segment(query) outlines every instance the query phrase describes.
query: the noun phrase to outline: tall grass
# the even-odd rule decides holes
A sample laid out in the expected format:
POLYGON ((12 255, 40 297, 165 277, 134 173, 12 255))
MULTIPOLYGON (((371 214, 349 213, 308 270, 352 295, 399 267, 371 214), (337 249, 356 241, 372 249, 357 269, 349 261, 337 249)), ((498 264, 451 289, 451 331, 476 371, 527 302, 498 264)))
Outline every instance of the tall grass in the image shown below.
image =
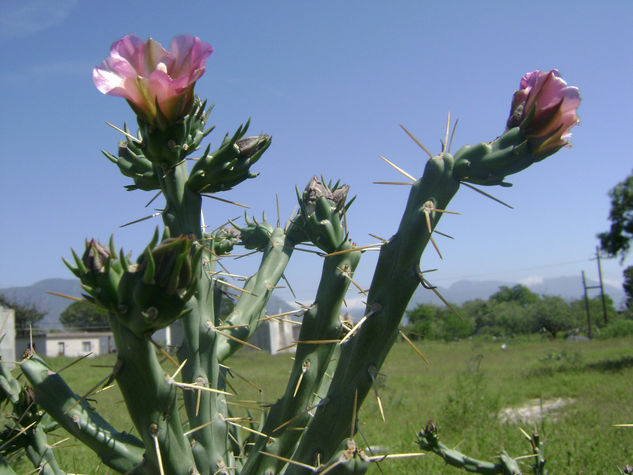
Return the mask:
MULTIPOLYGON (((371 393, 359 413, 359 434, 355 437, 359 446, 368 444, 381 453, 407 453, 419 451, 415 442, 417 433, 431 418, 438 424, 442 441, 473 457, 490 460, 504 448, 513 457, 529 454, 529 445, 518 427, 530 432, 535 426, 545 441, 547 467, 551 474, 617 474, 620 467, 633 462, 633 428, 615 428, 614 424, 633 422, 633 337, 585 342, 569 342, 540 340, 506 341, 465 341, 454 343, 423 342, 417 344, 431 364, 427 364, 405 343, 396 343, 377 380, 377 388, 387 422, 382 421, 376 398, 371 393), (533 423, 502 423, 497 415, 501 409, 556 398, 570 398, 573 402, 560 411, 549 414, 533 423)), ((247 404, 253 406, 259 401, 274 402, 283 392, 291 364, 291 355, 270 355, 248 351, 239 353, 229 361, 234 374, 230 381, 238 394, 230 399, 252 401, 247 404)), ((110 372, 105 366, 114 364, 114 356, 86 360, 64 371, 63 375, 77 393, 82 394, 110 372)), ((381 467, 384 473, 413 474, 456 474, 458 470, 446 466, 440 457, 429 454, 415 458, 383 461, 381 467)), ((60 445, 75 445, 57 451, 60 464, 66 471, 82 473, 106 473, 106 468, 86 449, 71 439, 60 445)), ((94 395, 92 405, 118 428, 134 432, 116 387, 94 395)), ((54 369, 68 364, 68 359, 54 359, 49 362, 54 369)), ((25 461, 17 466, 17 473, 27 473, 31 468, 25 461)), ((51 444, 61 439, 62 431, 48 437, 51 444)), ((530 473, 530 460, 520 462, 525 473, 530 473)), ((166 373, 176 370, 171 363, 165 362, 166 373)), ((376 467, 370 473, 380 473, 376 467)))

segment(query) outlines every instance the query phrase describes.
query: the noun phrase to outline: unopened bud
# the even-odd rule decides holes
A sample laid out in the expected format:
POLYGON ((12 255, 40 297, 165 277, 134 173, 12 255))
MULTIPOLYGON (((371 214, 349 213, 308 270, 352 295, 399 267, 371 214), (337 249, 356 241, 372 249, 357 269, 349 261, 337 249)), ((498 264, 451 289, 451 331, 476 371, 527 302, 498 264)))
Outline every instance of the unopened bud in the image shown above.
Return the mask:
POLYGON ((245 137, 240 139, 235 142, 235 146, 238 152, 241 157, 249 158, 253 156, 264 147, 268 144, 270 140, 270 136, 263 134, 264 135, 257 136, 245 137))
POLYGON ((191 256, 189 255, 192 243, 192 239, 188 237, 182 236, 177 238, 169 238, 164 240, 151 250, 151 254, 155 264, 155 273, 154 277, 155 281, 159 286, 164 287, 167 294, 172 294, 178 289, 188 288, 193 277, 191 256))
POLYGON ((111 257, 109 250, 93 238, 90 242, 86 240, 86 249, 82 257, 82 261, 88 271, 101 272, 104 270, 106 260, 111 257))
POLYGON ((321 197, 333 203, 336 210, 340 210, 344 205, 349 189, 349 185, 344 185, 337 187, 333 191, 318 178, 315 175, 310 181, 304 190, 303 199, 304 204, 314 206, 321 197))

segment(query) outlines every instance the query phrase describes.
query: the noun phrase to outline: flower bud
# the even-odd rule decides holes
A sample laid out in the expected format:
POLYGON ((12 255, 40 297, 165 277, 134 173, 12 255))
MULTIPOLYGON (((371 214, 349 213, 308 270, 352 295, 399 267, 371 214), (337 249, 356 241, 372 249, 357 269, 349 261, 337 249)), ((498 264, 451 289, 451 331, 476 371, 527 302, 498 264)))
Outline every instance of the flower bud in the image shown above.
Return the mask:
POLYGON ((169 238, 164 240, 151 250, 147 249, 145 253, 139 258, 137 271, 142 272, 146 271, 146 281, 162 288, 169 296, 179 290, 186 289, 190 284, 193 277, 192 272, 192 264, 190 252, 192 242, 191 238, 181 236, 177 238, 169 238))
POLYGON ((261 156, 271 143, 271 136, 263 134, 255 137, 243 137, 249 127, 249 121, 236 131, 232 137, 226 136, 218 148, 210 153, 209 146, 193 166, 187 184, 190 189, 196 192, 214 193, 228 190, 247 179, 252 178, 258 175, 250 172, 250 168, 261 156))
POLYGON ((268 135, 262 134, 264 135, 257 136, 245 137, 240 139, 235 142, 235 146, 240 156, 246 158, 250 158, 252 157, 263 148, 267 146, 270 141, 271 137, 268 135))
POLYGON ((66 265, 80 280, 83 288, 87 293, 86 298, 106 309, 111 310, 116 307, 118 299, 117 294, 117 287, 123 271, 123 266, 128 264, 120 259, 126 260, 124 256, 119 259, 114 248, 112 240, 107 248, 93 238, 85 243, 86 248, 81 258, 72 250, 75 267, 65 260, 63 260, 66 265))
POLYGON ((154 240, 138 259, 136 266, 128 266, 118 285, 118 303, 116 315, 120 322, 138 336, 143 337, 167 326, 177 319, 182 317, 187 313, 186 304, 195 291, 196 273, 194 262, 198 261, 197 257, 190 255, 193 244, 193 238, 185 236, 174 238, 166 238, 156 246, 154 240))
POLYGON ((133 179, 134 184, 125 186, 127 190, 142 189, 140 190, 148 191, 160 189, 160 182, 154 170, 154 164, 145 156, 140 143, 130 140, 121 140, 118 145, 117 156, 108 152, 101 151, 110 161, 116 164, 122 174, 133 179))
POLYGON ((205 235, 206 238, 213 241, 212 249, 216 255, 221 255, 228 254, 232 250, 234 246, 238 244, 240 239, 240 232, 237 228, 230 226, 219 231, 214 235, 205 235))
POLYGON ((260 223, 254 219, 250 220, 246 217, 246 226, 238 229, 240 233, 240 238, 241 244, 247 249, 252 249, 263 250, 269 245, 274 229, 272 225, 267 222, 265 215, 260 223))
POLYGON ((100 243, 94 239, 89 240, 91 241, 86 240, 86 248, 82 257, 82 261, 84 265, 89 272, 103 272, 105 268, 105 263, 111 256, 109 250, 100 243))
POLYGON ((514 93, 511 108, 511 112, 507 122, 507 128, 519 127, 525 135, 532 154, 540 158, 544 158, 554 153, 569 143, 568 139, 571 135, 570 129, 579 122, 576 112, 581 100, 578 88, 569 86, 561 77, 557 70, 552 70, 548 72, 537 70, 524 75, 520 83, 520 89, 514 93))
POLYGON ((577 88, 568 86, 555 69, 549 72, 535 71, 522 77, 520 89, 514 93, 510 116, 507 121, 507 128, 504 133, 491 142, 483 142, 473 146, 465 145, 455 153, 453 175, 455 179, 477 184, 510 186, 504 180, 506 176, 516 173, 553 154, 569 143, 570 129, 579 122, 575 112, 580 102, 580 96, 577 88))
POLYGON ((349 189, 347 185, 339 186, 338 182, 332 186, 325 185, 318 177, 313 177, 308 184, 299 199, 301 210, 301 219, 295 219, 296 226, 303 225, 305 233, 314 244, 327 253, 335 251, 346 239, 346 231, 342 221, 344 213, 351 203, 346 205, 346 199, 349 189))

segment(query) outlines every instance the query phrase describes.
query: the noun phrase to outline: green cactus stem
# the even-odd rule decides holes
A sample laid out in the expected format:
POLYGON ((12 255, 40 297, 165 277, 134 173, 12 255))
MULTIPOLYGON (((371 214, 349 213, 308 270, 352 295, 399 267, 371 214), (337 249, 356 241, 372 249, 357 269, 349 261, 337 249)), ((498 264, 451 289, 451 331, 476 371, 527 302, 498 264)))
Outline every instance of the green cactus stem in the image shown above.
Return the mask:
POLYGON ((513 127, 491 142, 480 143, 473 146, 467 145, 460 148, 455 154, 454 176, 459 181, 466 181, 474 184, 512 186, 508 183, 504 182, 505 176, 519 172, 545 157, 535 157, 528 146, 528 139, 520 127, 513 127))
POLYGON ((143 444, 135 437, 124 432, 117 431, 91 408, 86 401, 77 402, 81 399, 69 388, 60 376, 49 368, 37 355, 35 353, 20 363, 21 370, 32 385, 36 402, 62 426, 69 432, 97 454, 104 464, 120 472, 143 473, 133 471, 143 460, 143 444))
MULTIPOLYGON (((201 142, 214 128, 204 129, 212 108, 205 110, 207 101, 201 102, 197 96, 193 102, 191 111, 181 119, 172 124, 155 124, 146 122, 141 116, 138 117, 139 135, 142 139, 141 148, 148 160, 164 169, 168 169, 181 162, 198 148, 201 142)), ((158 108, 158 114, 157 119, 164 117, 158 108)))
MULTIPOLYGON (((216 259, 213 255, 213 241, 209 241, 209 247, 202 252, 202 263, 198 272, 196 296, 189 301, 188 306, 192 311, 182 320, 184 335, 184 341, 178 352, 179 359, 186 362, 182 370, 183 380, 206 385, 213 388, 224 389, 220 376, 216 352, 217 335, 211 330, 219 312, 215 303, 221 301, 215 283, 210 276, 214 273, 216 259)), ((191 434, 193 454, 199 473, 215 473, 220 466, 233 466, 229 448, 228 428, 223 418, 226 414, 226 402, 223 394, 204 391, 186 391, 183 395, 190 429, 199 428, 191 434)))
POLYGON ((449 448, 440 442, 436 425, 430 422, 426 427, 418 433, 418 444, 421 449, 433 452, 442 457, 449 465, 463 469, 469 472, 478 473, 488 475, 522 475, 517 462, 513 459, 504 451, 499 455, 499 462, 491 462, 476 460, 456 450, 449 448))
MULTIPOLYGON (((254 473, 269 474, 279 473, 285 463, 276 458, 260 454, 261 451, 282 456, 292 453, 302 434, 295 428, 308 425, 311 418, 309 408, 318 406, 319 402, 314 395, 326 379, 325 374, 338 343, 331 341, 342 339, 344 335, 340 317, 340 311, 344 297, 348 290, 353 273, 360 259, 360 251, 332 255, 325 258, 320 282, 314 304, 304 313, 293 367, 284 395, 272 408, 261 431, 271 438, 259 437, 243 469, 245 473, 254 473), (307 343, 309 341, 323 341, 323 343, 307 343)), ((347 251, 353 249, 351 241, 345 241, 337 251, 347 251)))
MULTIPOLYGON (((48 445, 46 433, 55 429, 58 425, 34 402, 34 394, 31 388, 26 385, 22 386, 11 373, 6 363, 0 361, 0 401, 12 407, 11 413, 5 430, 0 433, 0 453, 4 455, 23 449, 34 467, 43 475, 59 475, 64 474, 60 469, 52 448, 48 445)), ((0 474, 4 469, 0 464, 0 474)), ((12 473, 7 469, 6 473, 12 473)))
POLYGON ((528 439, 530 443, 534 457, 533 459, 532 470, 534 475, 547 475, 549 471, 545 468, 546 462, 544 451, 544 443, 539 434, 535 431, 530 435, 524 434, 528 439))
POLYGON ((15 475, 15 473, 3 457, 0 456, 0 475, 15 475))
POLYGON ((161 188, 166 201, 166 205, 162 215, 167 235, 171 237, 176 237, 182 235, 193 235, 198 239, 202 237, 201 224, 201 212, 202 198, 200 194, 194 191, 186 185, 188 174, 187 164, 183 161, 170 167, 161 169, 162 174, 160 178, 161 188))
POLYGON ((140 256, 135 266, 129 265, 121 277, 118 287, 118 302, 116 313, 118 320, 135 334, 143 338, 183 317, 191 310, 185 305, 196 291, 197 266, 198 256, 191 256, 193 241, 190 237, 181 236, 177 238, 167 238, 157 245, 152 242, 140 256))
MULTIPOLYGON (((382 246, 367 300, 366 314, 371 314, 353 336, 342 345, 340 359, 327 395, 331 403, 318 408, 310 425, 306 430, 293 458, 302 463, 313 464, 318 453, 323 460, 332 457, 340 442, 349 435, 352 415, 356 397, 359 407, 372 386, 370 368, 379 369, 398 334, 398 326, 411 296, 420 282, 416 269, 423 251, 430 238, 429 221, 433 230, 442 215, 434 209, 444 210, 460 186, 453 176, 453 156, 441 153, 428 161, 422 178, 414 183, 397 233, 382 246)), ((288 466, 287 474, 307 473, 297 466, 288 466)))
POLYGON ((259 324, 259 320, 265 312, 265 306, 282 276, 294 249, 295 243, 288 238, 286 232, 280 228, 275 228, 272 232, 265 247, 262 252, 262 258, 257 272, 245 282, 244 290, 233 310, 223 324, 237 327, 227 331, 233 338, 219 335, 217 357, 220 362, 224 361, 238 349, 244 346, 234 338, 246 342, 254 332, 259 324))
POLYGON ((210 154, 210 147, 207 148, 192 168, 187 184, 190 189, 199 193, 212 193, 229 190, 246 179, 258 176, 250 172, 250 168, 262 155, 271 143, 271 137, 264 134, 257 137, 244 137, 251 121, 247 121, 244 125, 239 127, 233 136, 225 136, 219 148, 210 154))
POLYGON ((15 405, 18 403, 21 389, 21 385, 13 375, 12 375, 7 363, 0 361, 0 403, 6 400, 15 405))
POLYGON ((48 443, 45 431, 40 425, 36 424, 33 428, 26 431, 27 440, 25 442, 25 453, 33 465, 38 469, 38 473, 44 475, 64 475, 64 473, 60 468, 52 449, 48 443))
POLYGON ((346 439, 341 444, 338 450, 327 464, 325 464, 320 473, 331 475, 346 475, 353 474, 358 475, 365 474, 369 468, 370 464, 370 460, 362 450, 358 448, 353 439, 346 439))
MULTIPOLYGON (((120 172, 124 175, 133 179, 134 184, 124 186, 129 191, 137 189, 147 191, 156 190, 160 189, 160 183, 158 179, 158 169, 151 161, 146 158, 138 141, 128 139, 119 142, 117 156, 102 150, 103 155, 119 167, 120 172)), ((127 127, 124 125, 124 131, 128 133, 127 127)))
POLYGON ((140 473, 156 474, 160 473, 159 466, 166 473, 177 475, 188 475, 195 472, 195 464, 189 441, 184 435, 178 409, 177 393, 178 389, 169 375, 165 374, 157 358, 155 349, 149 340, 138 337, 120 323, 114 316, 110 316, 110 323, 114 336, 118 356, 116 369, 114 375, 123 395, 127 407, 133 422, 143 441, 145 452, 143 462, 136 470, 140 473))

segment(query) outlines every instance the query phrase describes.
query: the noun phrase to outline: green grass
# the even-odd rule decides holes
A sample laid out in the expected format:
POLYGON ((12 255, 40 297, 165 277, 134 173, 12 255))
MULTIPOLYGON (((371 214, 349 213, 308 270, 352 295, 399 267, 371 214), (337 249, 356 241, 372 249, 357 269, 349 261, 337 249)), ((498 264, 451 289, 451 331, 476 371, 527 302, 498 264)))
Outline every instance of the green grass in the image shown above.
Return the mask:
MULTIPOLYGON (((490 460, 503 448, 513 457, 529 454, 529 445, 519 430, 519 426, 530 432, 532 427, 515 424, 502 424, 495 415, 503 408, 519 406, 531 399, 573 398, 574 402, 555 417, 547 416, 537 428, 545 441, 547 464, 550 474, 618 474, 618 468, 633 462, 633 428, 614 428, 613 424, 633 422, 633 338, 584 342, 552 342, 545 340, 508 341, 508 349, 501 350, 502 342, 466 341, 455 343, 417 343, 431 364, 426 364, 404 343, 396 344, 382 369, 378 388, 386 418, 383 424, 375 397, 370 394, 359 412, 359 429, 370 444, 392 453, 418 452, 415 435, 431 418, 439 425, 441 441, 473 457, 490 460)), ((234 370, 263 389, 265 401, 274 402, 284 390, 291 363, 290 355, 273 356, 244 350, 228 362, 234 370)), ((447 474, 466 473, 447 466, 439 456, 429 454, 419 458, 383 461, 381 465, 384 473, 413 474, 447 474)), ((114 357, 98 357, 71 367, 62 374, 77 393, 82 394, 108 374, 108 369, 91 365, 112 365, 114 357)), ((75 446, 56 451, 61 465, 68 472, 107 473, 87 449, 75 446)), ((120 430, 132 429, 117 388, 96 395, 93 405, 120 430)), ((233 381, 241 399, 259 400, 258 391, 236 377, 233 381)), ((54 369, 64 366, 69 360, 55 359, 49 362, 54 369)), ((27 473, 29 464, 17 466, 18 473, 27 473)), ((530 473, 528 459, 520 464, 526 473, 530 473)), ((49 443, 55 443, 62 436, 49 436, 49 443)), ((361 435, 356 435, 357 444, 364 445, 361 435)), ((68 440, 61 445, 74 445, 76 441, 68 440)), ((166 370, 171 371, 170 363, 166 363, 166 370)), ((378 474, 374 467, 369 473, 378 474)))

